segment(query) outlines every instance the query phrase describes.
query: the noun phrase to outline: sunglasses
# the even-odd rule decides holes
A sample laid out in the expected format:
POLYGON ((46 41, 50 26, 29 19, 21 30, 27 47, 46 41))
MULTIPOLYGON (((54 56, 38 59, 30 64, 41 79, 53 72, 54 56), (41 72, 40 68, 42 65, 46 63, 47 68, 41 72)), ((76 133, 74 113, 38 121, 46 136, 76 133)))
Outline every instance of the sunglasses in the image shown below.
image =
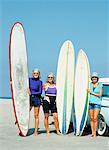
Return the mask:
POLYGON ((98 78, 96 77, 92 77, 92 79, 94 78, 98 78))
POLYGON ((35 75, 35 74, 39 75, 39 73, 34 73, 36 72, 32 73, 35 75))
POLYGON ((52 79, 54 77, 47 77, 52 79))

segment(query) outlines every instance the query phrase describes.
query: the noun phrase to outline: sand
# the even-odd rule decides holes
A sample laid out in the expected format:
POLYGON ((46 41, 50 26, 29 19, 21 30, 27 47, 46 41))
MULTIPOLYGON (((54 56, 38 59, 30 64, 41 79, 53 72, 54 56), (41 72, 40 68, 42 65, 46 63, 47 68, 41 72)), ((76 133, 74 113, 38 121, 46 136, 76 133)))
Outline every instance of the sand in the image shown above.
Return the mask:
MULTIPOLYGON (((18 130, 17 125, 13 124, 15 123, 15 119, 13 111, 12 102, 11 100, 4 100, 0 99, 0 150, 81 150, 105 150, 109 149, 109 136, 103 137, 105 136, 97 136, 97 138, 92 138, 91 139, 90 134, 87 133, 86 135, 79 137, 74 136, 72 132, 66 135, 58 136, 55 132, 55 130, 54 125, 50 125, 50 130, 51 132, 49 136, 47 136, 45 130, 43 122, 43 112, 41 107, 40 113, 40 117, 39 132, 38 136, 34 136, 33 132, 34 130, 34 117, 33 110, 31 111, 30 118, 29 135, 26 137, 22 137, 17 134, 18 132, 18 130)), ((53 119, 53 117, 50 117, 49 119, 49 123, 52 123, 53 119)))

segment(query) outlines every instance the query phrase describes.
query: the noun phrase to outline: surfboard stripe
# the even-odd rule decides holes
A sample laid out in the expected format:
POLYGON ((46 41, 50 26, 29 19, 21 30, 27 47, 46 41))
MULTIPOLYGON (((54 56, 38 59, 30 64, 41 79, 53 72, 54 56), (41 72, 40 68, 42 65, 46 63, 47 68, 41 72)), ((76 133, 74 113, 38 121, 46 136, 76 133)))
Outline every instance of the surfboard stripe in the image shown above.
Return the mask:
POLYGON ((82 134, 83 128, 85 124, 86 115, 88 106, 88 94, 87 92, 86 101, 86 102, 83 115, 82 118, 80 126, 80 136, 82 134))
POLYGON ((68 65, 68 53, 67 51, 66 62, 66 70, 65 81, 64 94, 64 100, 63 111, 64 109, 63 113, 63 117, 62 130, 62 134, 65 134, 66 132, 66 116, 67 106, 66 108, 67 102, 67 79, 68 65))
MULTIPOLYGON (((85 107, 83 115, 81 122, 80 129, 80 135, 82 135, 84 128, 86 124, 88 114, 89 104, 89 95, 87 91, 86 102, 85 107)), ((90 74, 89 72, 89 77, 88 88, 90 84, 89 85, 90 81, 90 74)), ((89 66, 88 65, 88 67, 89 67, 89 66)))
POLYGON ((74 131, 74 135, 76 135, 76 125, 77 127, 76 122, 76 116, 75 112, 74 101, 73 102, 73 123, 74 131))

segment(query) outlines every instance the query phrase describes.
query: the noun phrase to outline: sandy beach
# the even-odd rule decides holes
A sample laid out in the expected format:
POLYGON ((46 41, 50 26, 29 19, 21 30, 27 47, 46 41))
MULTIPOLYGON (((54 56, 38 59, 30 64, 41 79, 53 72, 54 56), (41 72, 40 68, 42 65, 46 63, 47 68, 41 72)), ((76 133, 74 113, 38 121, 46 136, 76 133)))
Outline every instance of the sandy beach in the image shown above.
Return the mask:
MULTIPOLYGON (((106 137, 101 136, 97 136, 95 139, 90 137, 90 134, 85 135, 80 137, 75 137, 72 132, 66 135, 58 136, 55 132, 55 130, 54 125, 50 125, 50 130, 51 132, 49 136, 46 136, 46 134, 43 122, 43 112, 41 107, 40 115, 39 134, 39 135, 35 137, 33 133, 34 129, 34 119, 33 110, 31 111, 30 118, 29 135, 26 137, 22 137, 17 135, 18 131, 17 125, 13 124, 15 123, 14 113, 13 112, 12 101, 10 100, 0 100, 0 150, 30 150, 28 149, 37 150, 74 150, 81 150, 79 149, 86 150, 97 150, 97 149, 101 150, 105 150, 109 149, 109 136, 104 136, 106 137)), ((49 119, 50 124, 53 120, 53 119, 51 116, 49 119)))

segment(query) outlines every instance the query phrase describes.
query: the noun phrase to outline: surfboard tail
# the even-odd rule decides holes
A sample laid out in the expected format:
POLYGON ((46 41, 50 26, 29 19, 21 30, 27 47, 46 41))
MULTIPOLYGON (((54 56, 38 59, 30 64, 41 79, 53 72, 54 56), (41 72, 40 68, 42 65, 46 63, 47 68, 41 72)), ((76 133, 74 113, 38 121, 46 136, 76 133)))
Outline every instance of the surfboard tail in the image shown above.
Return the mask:
POLYGON ((88 94, 87 92, 86 101, 86 102, 83 114, 80 126, 80 135, 82 135, 84 128, 86 124, 88 113, 88 104, 89 100, 88 102, 89 96, 88 98, 88 94))

